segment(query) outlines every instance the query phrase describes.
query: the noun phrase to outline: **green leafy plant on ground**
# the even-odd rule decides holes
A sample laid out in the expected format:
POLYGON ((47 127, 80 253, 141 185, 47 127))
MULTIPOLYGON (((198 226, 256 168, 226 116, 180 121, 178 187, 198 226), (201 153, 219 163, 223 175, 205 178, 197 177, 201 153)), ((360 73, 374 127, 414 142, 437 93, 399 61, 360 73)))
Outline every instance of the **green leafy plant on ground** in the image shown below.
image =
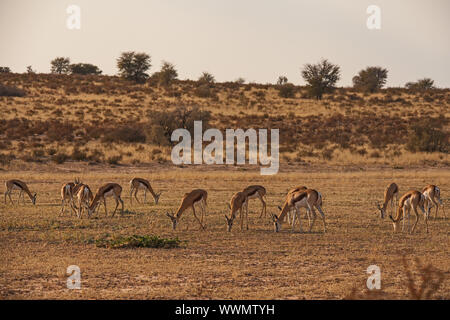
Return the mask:
POLYGON ((140 247, 145 248, 179 248, 184 241, 180 240, 177 238, 172 239, 170 238, 162 238, 156 235, 142 235, 122 236, 118 236, 112 237, 109 235, 105 235, 95 240, 94 241, 96 246, 104 248, 136 248, 140 247))

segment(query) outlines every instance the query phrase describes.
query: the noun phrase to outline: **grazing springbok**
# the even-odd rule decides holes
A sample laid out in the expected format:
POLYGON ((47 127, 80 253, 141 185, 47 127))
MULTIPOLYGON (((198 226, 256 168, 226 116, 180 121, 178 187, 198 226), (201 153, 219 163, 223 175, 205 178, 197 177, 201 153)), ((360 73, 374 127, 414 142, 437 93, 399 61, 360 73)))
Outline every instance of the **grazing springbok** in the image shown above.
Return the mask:
POLYGON ((145 179, 136 177, 130 181, 130 201, 132 204, 133 193, 134 191, 134 196, 137 202, 140 203, 137 197, 137 194, 140 188, 144 190, 144 205, 146 202, 146 194, 147 190, 151 193, 157 206, 159 199, 162 192, 158 193, 155 193, 152 188, 149 181, 145 179))
POLYGON ((93 199, 90 204, 88 210, 88 217, 94 212, 96 208, 99 204, 101 199, 103 199, 103 203, 105 208, 105 216, 108 216, 106 204, 106 198, 111 196, 115 198, 116 206, 113 213, 112 212, 112 217, 114 217, 116 211, 119 205, 119 201, 121 204, 121 215, 123 215, 124 207, 124 203, 121 197, 122 188, 119 184, 115 183, 107 183, 99 188, 93 199))
POLYGON ((173 230, 175 230, 180 219, 182 215, 188 208, 192 208, 194 217, 200 225, 200 229, 203 230, 207 227, 203 225, 203 220, 204 214, 206 217, 206 208, 207 192, 202 189, 195 189, 190 192, 185 194, 182 198, 181 203, 175 214, 166 212, 166 215, 171 219, 172 223, 173 230), (195 204, 200 204, 201 208, 201 221, 197 216, 195 210, 195 204))
POLYGON ((428 232, 428 212, 425 212, 424 208, 426 204, 427 200, 424 195, 420 192, 415 190, 411 190, 404 194, 400 199, 398 204, 396 217, 394 218, 390 214, 390 218, 393 222, 394 232, 398 232, 398 226, 401 219, 403 219, 402 230, 403 232, 406 218, 408 219, 408 231, 411 235, 414 231, 419 219, 419 213, 417 212, 417 208, 420 208, 425 217, 426 229, 427 234, 428 232), (410 214, 411 208, 413 208, 416 218, 415 222, 411 231, 410 226, 410 214))
MULTIPOLYGON (((288 212, 286 216, 288 220, 288 222, 291 226, 294 222, 295 224, 295 209, 292 207, 288 212)), ((298 186, 288 191, 286 198, 291 194, 299 191, 303 191, 309 189, 305 186, 298 186)), ((308 212, 306 212, 305 214, 305 218, 307 216, 308 212)))
POLYGON ((399 189, 396 183, 390 183, 392 184, 388 185, 384 192, 384 201, 381 207, 379 203, 375 203, 377 207, 380 212, 380 216, 383 220, 386 214, 386 210, 389 203, 390 201, 391 207, 391 211, 394 211, 395 204, 394 203, 394 197, 397 203, 398 201, 399 189))
POLYGON ((88 217, 90 217, 89 207, 90 203, 93 199, 93 194, 88 185, 83 184, 79 189, 76 195, 78 200, 78 215, 77 213, 78 218, 82 218, 82 212, 83 208, 88 214, 88 217))
POLYGON ((429 185, 422 189, 422 193, 428 201, 427 202, 428 205, 427 209, 426 207, 428 215, 430 212, 430 208, 431 210, 432 202, 436 207, 435 214, 435 218, 437 218, 438 211, 439 207, 439 205, 442 206, 442 210, 444 214, 444 217, 446 217, 444 208, 443 203, 440 197, 440 188, 435 185, 429 185))
MULTIPOLYGON (((325 215, 321 207, 322 205, 322 195, 317 191, 313 189, 306 189, 308 190, 300 191, 296 192, 289 195, 286 200, 282 208, 279 206, 280 212, 278 216, 273 213, 272 218, 274 224, 274 228, 275 232, 279 232, 281 229, 284 216, 285 216, 290 208, 294 207, 298 216, 299 216, 299 209, 303 207, 307 209, 311 214, 308 215, 309 219, 309 232, 311 232, 313 226, 316 219, 316 213, 314 208, 317 208, 322 217, 324 233, 326 230, 325 215), (311 224, 310 217, 312 213, 313 219, 311 224)), ((298 218, 300 226, 300 232, 302 232, 300 219, 298 218)), ((294 225, 292 225, 292 230, 294 230, 294 225)))
MULTIPOLYGON (((247 199, 248 200, 256 198, 257 198, 261 201, 262 205, 262 210, 260 216, 261 219, 263 215, 263 213, 265 217, 267 215, 266 210, 266 203, 264 199, 264 198, 266 194, 266 190, 263 186, 259 185, 252 185, 247 187, 242 191, 247 199)), ((248 210, 248 201, 247 201, 246 205, 247 207, 247 212, 248 210)))
POLYGON ((81 183, 79 178, 76 178, 74 182, 70 182, 65 184, 61 187, 61 192, 62 204, 60 214, 60 216, 64 215, 65 211, 66 203, 68 203, 73 213, 76 213, 76 207, 74 203, 74 198, 76 195, 79 189, 83 184, 81 183))
POLYGON ((246 216, 247 224, 247 231, 248 229, 248 204, 247 206, 248 199, 245 194, 246 193, 240 192, 236 192, 232 197, 230 201, 229 207, 230 211, 230 219, 226 214, 225 216, 227 223, 227 229, 230 233, 232 228, 234 220, 236 217, 237 210, 240 214, 241 227, 241 231, 243 230, 243 226, 244 216, 246 216), (244 214, 243 210, 245 210, 244 214))
POLYGON ((34 206, 36 202, 36 198, 37 194, 35 192, 32 196, 32 194, 29 189, 25 182, 16 179, 12 179, 5 182, 6 190, 5 194, 4 195, 5 205, 7 202, 6 197, 8 196, 12 204, 14 204, 11 197, 11 194, 14 189, 19 189, 19 196, 17 202, 18 206, 19 204, 20 199, 22 196, 23 204, 25 203, 24 198, 24 192, 28 195, 34 206))

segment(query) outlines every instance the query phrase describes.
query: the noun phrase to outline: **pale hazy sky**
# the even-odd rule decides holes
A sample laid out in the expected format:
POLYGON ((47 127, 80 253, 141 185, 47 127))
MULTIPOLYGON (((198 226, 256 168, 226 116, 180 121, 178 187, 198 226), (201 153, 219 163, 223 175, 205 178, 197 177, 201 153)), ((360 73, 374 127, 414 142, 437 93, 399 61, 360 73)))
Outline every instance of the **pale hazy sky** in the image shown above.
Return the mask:
POLYGON ((0 0, 0 66, 8 66, 15 72, 24 72, 28 64, 39 72, 49 72, 51 60, 57 56, 69 56, 72 62, 88 62, 99 66, 105 74, 116 74, 116 58, 124 51, 144 51, 152 56, 151 74, 159 69, 163 59, 176 64, 181 79, 196 79, 202 71, 212 72, 218 81, 231 81, 240 77, 260 83, 275 82, 279 75, 285 75, 294 84, 304 84, 299 70, 305 63, 318 61, 323 57, 341 66, 342 76, 339 86, 351 86, 351 79, 361 69, 375 64, 389 69, 388 86, 398 86, 425 77, 431 77, 439 87, 450 87, 450 1, 446 0, 334 0, 146 0, 69 0, 0 0), (66 26, 67 17, 66 8, 73 3, 81 8, 81 30, 69 30, 66 26), (378 5, 381 9, 381 30, 370 30, 365 26, 368 15, 365 11, 369 5, 378 5))

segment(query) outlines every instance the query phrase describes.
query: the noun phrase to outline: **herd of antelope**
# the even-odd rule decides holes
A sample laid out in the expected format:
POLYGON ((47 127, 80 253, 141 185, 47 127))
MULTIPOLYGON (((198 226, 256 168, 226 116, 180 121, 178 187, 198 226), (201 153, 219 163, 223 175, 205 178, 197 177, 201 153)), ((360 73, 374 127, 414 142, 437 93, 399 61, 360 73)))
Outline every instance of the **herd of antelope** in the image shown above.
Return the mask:
MULTIPOLYGON (((435 217, 437 217, 439 205, 446 216, 440 194, 440 189, 434 185, 428 185, 420 191, 412 190, 407 192, 399 199, 399 189, 396 183, 392 183, 385 189, 383 205, 376 204, 382 218, 386 217, 386 212, 390 203, 391 211, 394 211, 394 201, 398 203, 395 217, 388 215, 393 222, 394 232, 398 232, 400 221, 403 221, 402 230, 404 232, 405 220, 408 220, 408 232, 413 234, 419 219, 418 207, 424 215, 427 234, 428 232, 428 220, 432 205, 436 206, 435 217), (412 230, 410 226, 410 217, 411 207, 416 217, 412 230)), ((122 215, 124 210, 124 203, 121 197, 122 187, 116 183, 107 183, 101 186, 94 195, 88 185, 82 183, 78 178, 74 181, 63 185, 61 189, 61 195, 62 201, 61 205, 60 216, 64 216, 67 205, 78 218, 82 218, 83 210, 89 218, 100 206, 101 199, 105 209, 105 215, 108 216, 106 204, 106 197, 113 197, 117 204, 111 216, 114 216, 120 203, 122 215)), ((322 209, 322 196, 320 192, 302 185, 288 191, 282 207, 278 206, 280 212, 271 216, 275 232, 279 232, 286 218, 294 231, 296 217, 299 224, 300 233, 302 232, 300 214, 300 208, 305 208, 309 224, 310 233, 316 219, 316 208, 319 212, 323 223, 323 232, 326 232, 325 214, 322 209)), ((246 223, 245 227, 248 231, 248 203, 250 199, 259 199, 262 204, 260 218, 267 216, 265 195, 267 190, 261 185, 252 185, 234 194, 231 199, 229 205, 230 215, 225 215, 227 231, 231 231, 238 212, 241 230, 244 230, 244 219, 246 223)), ((187 209, 191 208, 201 230, 205 230, 204 218, 206 214, 208 192, 202 189, 194 189, 182 197, 180 205, 175 213, 165 213, 171 220, 173 229, 175 230, 183 214, 187 209), (200 219, 196 213, 195 205, 200 206, 201 214, 200 219)), ((153 196, 156 206, 162 193, 155 193, 148 180, 141 178, 133 178, 130 182, 130 203, 134 198, 140 204, 137 194, 140 189, 144 190, 144 205, 147 191, 153 196)), ((25 182, 14 179, 6 181, 5 204, 7 204, 7 195, 13 205, 11 194, 14 189, 19 189, 18 205, 21 198, 24 204, 24 192, 28 195, 33 204, 36 205, 36 193, 31 193, 25 182)))

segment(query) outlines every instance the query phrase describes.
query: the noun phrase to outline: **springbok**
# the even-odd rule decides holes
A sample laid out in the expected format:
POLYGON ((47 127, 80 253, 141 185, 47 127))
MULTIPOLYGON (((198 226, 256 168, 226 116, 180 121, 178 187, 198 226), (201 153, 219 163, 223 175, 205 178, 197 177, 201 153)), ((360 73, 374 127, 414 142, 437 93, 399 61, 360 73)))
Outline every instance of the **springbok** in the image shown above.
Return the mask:
POLYGON ((76 213, 76 207, 74 203, 74 198, 76 195, 79 189, 83 184, 81 183, 79 178, 75 178, 75 181, 64 184, 61 188, 61 193, 62 203, 61 207, 60 216, 64 215, 65 211, 66 203, 67 202, 74 213, 76 213))
POLYGON ((381 218, 384 219, 384 218, 386 214, 386 211, 389 201, 391 205, 391 211, 395 210, 394 209, 394 197, 398 203, 398 199, 399 189, 396 183, 392 183, 386 187, 384 194, 384 201, 381 207, 379 203, 375 203, 380 213, 381 218))
POLYGON ((394 219, 391 214, 390 217, 393 223, 394 232, 398 232, 398 226, 401 219, 403 219, 402 230, 403 232, 406 218, 408 219, 408 231, 411 235, 414 231, 419 219, 419 215, 417 211, 417 207, 420 208, 425 217, 426 229, 427 234, 428 232, 428 214, 424 208, 426 204, 427 200, 424 195, 420 192, 415 190, 411 190, 404 194, 400 199, 398 204, 396 217, 394 219), (415 222, 411 231, 410 226, 410 214, 411 208, 413 208, 416 218, 415 222))
MULTIPOLYGON (((286 216, 288 220, 288 223, 291 225, 295 223, 295 218, 296 214, 295 213, 295 209, 292 207, 288 212, 286 216)), ((305 186, 298 186, 294 188, 290 190, 289 190, 286 196, 286 200, 289 195, 299 191, 303 191, 309 189, 305 186)), ((307 212, 306 211, 305 218, 307 214, 310 214, 307 212)))
MULTIPOLYGON (((267 215, 266 208, 266 203, 264 200, 264 198, 266 194, 266 190, 263 186, 259 185, 252 185, 247 187, 242 191, 247 199, 248 200, 256 198, 257 198, 261 201, 262 205, 262 209, 261 212, 260 217, 261 219, 263 215, 263 213, 265 217, 267 215)), ((248 201, 247 201, 246 205, 247 207, 247 212, 248 210, 248 201)))
POLYGON ((234 220, 236 217, 237 210, 240 214, 241 228, 241 232, 243 229, 244 216, 246 217, 247 223, 247 231, 248 229, 248 204, 247 206, 248 199, 245 193, 241 192, 236 192, 232 197, 230 201, 229 207, 230 211, 230 219, 226 214, 225 216, 227 224, 227 229, 230 233, 232 228, 234 220), (244 214, 243 210, 245 210, 244 214))
POLYGON ((132 203, 133 193, 134 191, 134 196, 137 202, 140 203, 137 197, 137 194, 140 188, 144 190, 144 205, 146 202, 146 194, 147 190, 151 193, 157 206, 159 199, 162 192, 158 193, 155 193, 152 188, 149 181, 145 179, 136 177, 130 181, 130 203, 132 203))
POLYGON ((445 218, 446 216, 444 208, 443 203, 440 197, 440 188, 435 185, 429 185, 422 189, 422 193, 428 201, 427 202, 428 205, 427 210, 428 215, 430 212, 431 207, 431 203, 433 203, 436 207, 435 214, 435 218, 437 218, 438 211, 439 207, 439 205, 442 206, 442 210, 445 218))
MULTIPOLYGON (((310 215, 308 215, 309 219, 309 232, 311 232, 313 226, 316 219, 316 213, 314 208, 317 208, 322 217, 324 232, 326 232, 325 215, 321 207, 322 205, 322 195, 317 191, 313 189, 307 189, 307 190, 295 192, 288 196, 282 208, 279 206, 280 212, 278 216, 273 213, 272 218, 274 224, 274 228, 275 232, 279 232, 281 229, 284 216, 285 216, 290 208, 294 207, 296 211, 297 215, 299 215, 299 209, 303 207, 307 209, 311 213, 313 217, 312 224, 310 220, 310 215)), ((302 232, 300 218, 299 220, 300 228, 300 232, 302 232)), ((292 230, 294 229, 294 225, 292 225, 292 230)))
POLYGON ((89 208, 90 202, 94 199, 93 194, 88 185, 83 184, 79 189, 76 195, 78 200, 78 215, 77 213, 78 218, 82 218, 82 210, 84 209, 86 210, 88 214, 88 219, 90 216, 89 208))
POLYGON ((5 205, 7 202, 6 197, 8 196, 12 204, 14 204, 11 197, 11 194, 14 189, 19 189, 19 196, 17 202, 18 206, 19 204, 20 198, 22 197, 23 204, 25 203, 24 198, 24 192, 28 195, 34 206, 36 202, 36 198, 37 194, 35 192, 32 196, 32 194, 29 189, 25 182, 16 179, 12 179, 5 182, 6 190, 5 195, 4 193, 5 205))
POLYGON ((192 208, 194 217, 200 225, 200 229, 203 230, 206 228, 203 224, 203 220, 204 214, 206 217, 206 208, 207 192, 202 189, 196 189, 183 195, 180 205, 175 214, 166 212, 166 215, 170 218, 172 222, 172 227, 174 231, 182 215, 188 208, 192 208), (195 204, 200 204, 201 208, 201 221, 197 216, 195 210, 195 204))
POLYGON ((119 201, 121 204, 121 215, 123 215, 124 207, 124 203, 121 197, 122 188, 119 184, 115 183, 107 183, 100 187, 94 197, 89 206, 88 211, 88 217, 94 212, 96 208, 99 204, 101 199, 103 199, 103 203, 105 208, 105 216, 108 216, 106 204, 106 198, 111 196, 115 198, 116 206, 113 213, 112 212, 112 217, 114 217, 116 211, 119 205, 119 201))

